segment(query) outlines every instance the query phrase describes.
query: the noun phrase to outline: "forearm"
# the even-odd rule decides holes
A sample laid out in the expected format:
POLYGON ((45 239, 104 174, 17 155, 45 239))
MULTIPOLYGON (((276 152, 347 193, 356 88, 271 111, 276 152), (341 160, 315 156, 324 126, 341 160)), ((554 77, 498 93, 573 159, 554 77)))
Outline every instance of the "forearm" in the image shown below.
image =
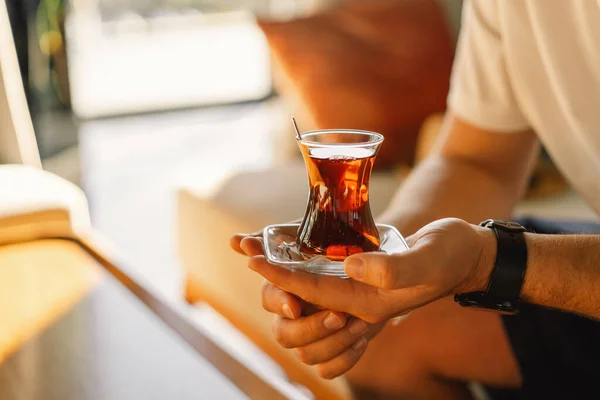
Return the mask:
POLYGON ((484 169, 460 160, 439 156, 434 156, 423 162, 410 176, 402 186, 384 213, 378 218, 379 222, 388 223, 398 227, 405 236, 412 234, 425 225, 435 220, 447 217, 457 217, 472 223, 477 223, 486 218, 508 218, 521 195, 522 189, 518 182, 508 183, 502 181, 484 169))
POLYGON ((523 301, 576 313, 600 320, 600 235, 543 235, 527 233, 526 238, 528 250, 528 263, 521 295, 523 301))

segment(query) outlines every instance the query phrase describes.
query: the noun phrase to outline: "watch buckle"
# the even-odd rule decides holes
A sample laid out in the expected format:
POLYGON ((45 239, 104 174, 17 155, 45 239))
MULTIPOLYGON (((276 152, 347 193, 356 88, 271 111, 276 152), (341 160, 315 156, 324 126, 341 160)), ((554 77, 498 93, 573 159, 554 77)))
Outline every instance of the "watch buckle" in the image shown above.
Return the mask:
POLYGON ((510 231, 519 232, 523 232, 527 230, 518 223, 510 221, 487 219, 480 224, 480 226, 490 228, 494 227, 510 231))

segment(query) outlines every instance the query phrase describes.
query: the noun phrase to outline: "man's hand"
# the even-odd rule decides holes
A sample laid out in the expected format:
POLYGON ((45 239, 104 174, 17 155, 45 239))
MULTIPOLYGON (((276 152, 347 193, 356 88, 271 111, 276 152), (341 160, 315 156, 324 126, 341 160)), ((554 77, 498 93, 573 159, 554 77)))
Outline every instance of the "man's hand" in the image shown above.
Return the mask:
MULTIPOLYGON (((320 376, 327 379, 331 379, 343 374, 353 367, 360 358, 366 349, 368 341, 381 331, 385 323, 373 324, 368 324, 357 318, 351 318, 344 313, 321 310, 270 283, 266 280, 262 288, 262 297, 263 307, 268 311, 274 313, 273 332, 276 339, 283 347, 296 350, 298 357, 303 363, 316 366, 317 371, 320 376)), ((250 256, 258 256, 263 254, 262 240, 256 235, 237 235, 232 238, 231 243, 232 248, 240 253, 250 256)))
POLYGON ((405 314, 409 311, 453 292, 475 290, 485 285, 487 271, 479 265, 493 265, 495 246, 495 239, 491 230, 470 225, 461 220, 447 219, 434 222, 409 238, 410 250, 404 253, 390 256, 374 253, 366 253, 350 257, 346 262, 346 273, 353 279, 345 280, 338 278, 313 275, 299 271, 290 271, 267 263, 263 256, 262 241, 256 237, 239 235, 232 238, 232 247, 238 251, 252 257, 248 265, 273 283, 266 281, 262 291, 263 307, 275 315, 273 330, 276 339, 285 348, 295 348, 301 361, 310 365, 316 365, 320 376, 331 379, 348 371, 356 364, 366 349, 368 342, 379 333, 389 318, 405 314), (356 266, 355 260, 360 260, 365 269, 356 266), (324 309, 344 312, 320 311, 324 309))
POLYGON ((315 365, 319 375, 324 378, 331 379, 343 374, 352 368, 359 360, 367 348, 368 341, 380 332, 385 323, 369 324, 358 318, 354 318, 343 313, 326 310, 319 310, 310 304, 296 298, 267 281, 263 287, 262 295, 263 305, 265 309, 274 313, 273 332, 276 339, 284 348, 295 349, 300 361, 308 365, 315 365), (301 312, 296 313, 299 308, 301 312), (287 297, 291 296, 293 300, 287 297))
MULTIPOLYGON (((410 249, 400 254, 388 255, 381 253, 362 253, 347 258, 345 262, 345 272, 351 279, 342 279, 289 270, 269 264, 262 255, 254 255, 249 262, 249 267, 262 275, 288 296, 294 294, 305 302, 320 308, 346 313, 369 323, 378 324, 396 316, 404 315, 414 309, 450 294, 485 289, 495 259, 496 241, 492 230, 472 225, 458 219, 443 219, 427 225, 409 239, 410 249)), ((247 245, 244 239, 242 246, 247 245)))

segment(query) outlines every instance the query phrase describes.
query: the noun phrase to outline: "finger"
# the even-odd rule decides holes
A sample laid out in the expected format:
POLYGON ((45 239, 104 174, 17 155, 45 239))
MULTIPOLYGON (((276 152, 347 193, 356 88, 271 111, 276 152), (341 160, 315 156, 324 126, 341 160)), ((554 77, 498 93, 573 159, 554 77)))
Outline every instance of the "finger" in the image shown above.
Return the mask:
POLYGON ((262 238, 250 237, 245 237, 240 243, 240 248, 244 251, 246 255, 251 256, 261 255, 264 254, 263 246, 263 242, 262 238))
MULTIPOLYGON (((325 309, 341 311, 359 317, 383 314, 388 310, 381 310, 382 305, 372 300, 378 298, 377 288, 349 279, 341 279, 337 277, 317 275, 297 270, 292 270, 269 264, 263 256, 256 256, 251 258, 248 264, 250 268, 259 273, 266 279, 285 291, 294 294, 307 302, 325 309)), ((376 321, 363 318, 368 322, 376 321)))
POLYGON ((369 326, 363 321, 359 319, 352 319, 344 328, 328 336, 309 344, 296 349, 299 359, 304 363, 308 365, 313 365, 326 362, 334 358, 352 346, 356 342, 362 338, 369 330, 369 326))
POLYGON ((257 232, 250 234, 244 234, 238 233, 231 237, 230 241, 230 245, 232 249, 239 253, 243 255, 247 255, 246 254, 240 245, 242 240, 247 237, 261 237, 262 235, 262 231, 258 232, 257 232))
POLYGON ((262 287, 262 304, 264 309, 285 318, 292 319, 298 318, 302 315, 303 305, 295 296, 282 290, 271 283, 265 280, 262 287))
POLYGON ((389 255, 381 253, 363 253, 354 255, 347 258, 344 263, 344 270, 347 275, 353 279, 373 286, 385 289, 398 289, 421 285, 427 283, 428 265, 425 258, 427 250, 422 248, 413 248, 402 253, 389 255))
POLYGON ((277 341, 285 348, 294 348, 306 345, 328 336, 342 328, 346 323, 346 316, 342 313, 327 311, 323 311, 307 317, 300 318, 295 320, 278 317, 275 318, 273 325, 273 332, 277 341))
MULTIPOLYGON (((251 237, 262 238, 263 234, 263 229, 255 232, 251 234, 246 234, 238 233, 231 237, 230 242, 230 246, 237 252, 243 255, 247 255, 244 251, 240 246, 242 240, 247 237, 251 237)), ((289 224, 300 223, 302 219, 297 219, 286 223, 289 224)))
POLYGON ((363 337, 354 343, 354 345, 333 359, 317 366, 317 373, 323 378, 328 379, 332 379, 345 373, 353 367, 364 353, 367 347, 368 343, 367 339, 363 337))

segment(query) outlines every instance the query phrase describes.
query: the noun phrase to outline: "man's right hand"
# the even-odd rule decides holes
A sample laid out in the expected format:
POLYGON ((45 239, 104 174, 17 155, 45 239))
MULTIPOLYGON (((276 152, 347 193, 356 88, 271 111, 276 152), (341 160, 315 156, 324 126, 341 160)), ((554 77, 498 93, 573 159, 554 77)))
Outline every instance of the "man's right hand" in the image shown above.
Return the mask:
MULTIPOLYGON (((358 318, 350 317, 343 313, 326 310, 318 310, 313 306, 282 290, 265 280, 262 290, 262 299, 263 307, 268 311, 274 313, 273 332, 276 339, 283 347, 296 350, 300 360, 307 365, 316 365, 317 371, 320 376, 327 379, 331 379, 343 374, 352 368, 358 361, 366 349, 369 340, 373 338, 383 327, 385 323, 373 324, 368 324, 358 318)), ((254 235, 235 235, 231 241, 231 245, 234 250, 251 257, 263 254, 262 240, 254 235)))

